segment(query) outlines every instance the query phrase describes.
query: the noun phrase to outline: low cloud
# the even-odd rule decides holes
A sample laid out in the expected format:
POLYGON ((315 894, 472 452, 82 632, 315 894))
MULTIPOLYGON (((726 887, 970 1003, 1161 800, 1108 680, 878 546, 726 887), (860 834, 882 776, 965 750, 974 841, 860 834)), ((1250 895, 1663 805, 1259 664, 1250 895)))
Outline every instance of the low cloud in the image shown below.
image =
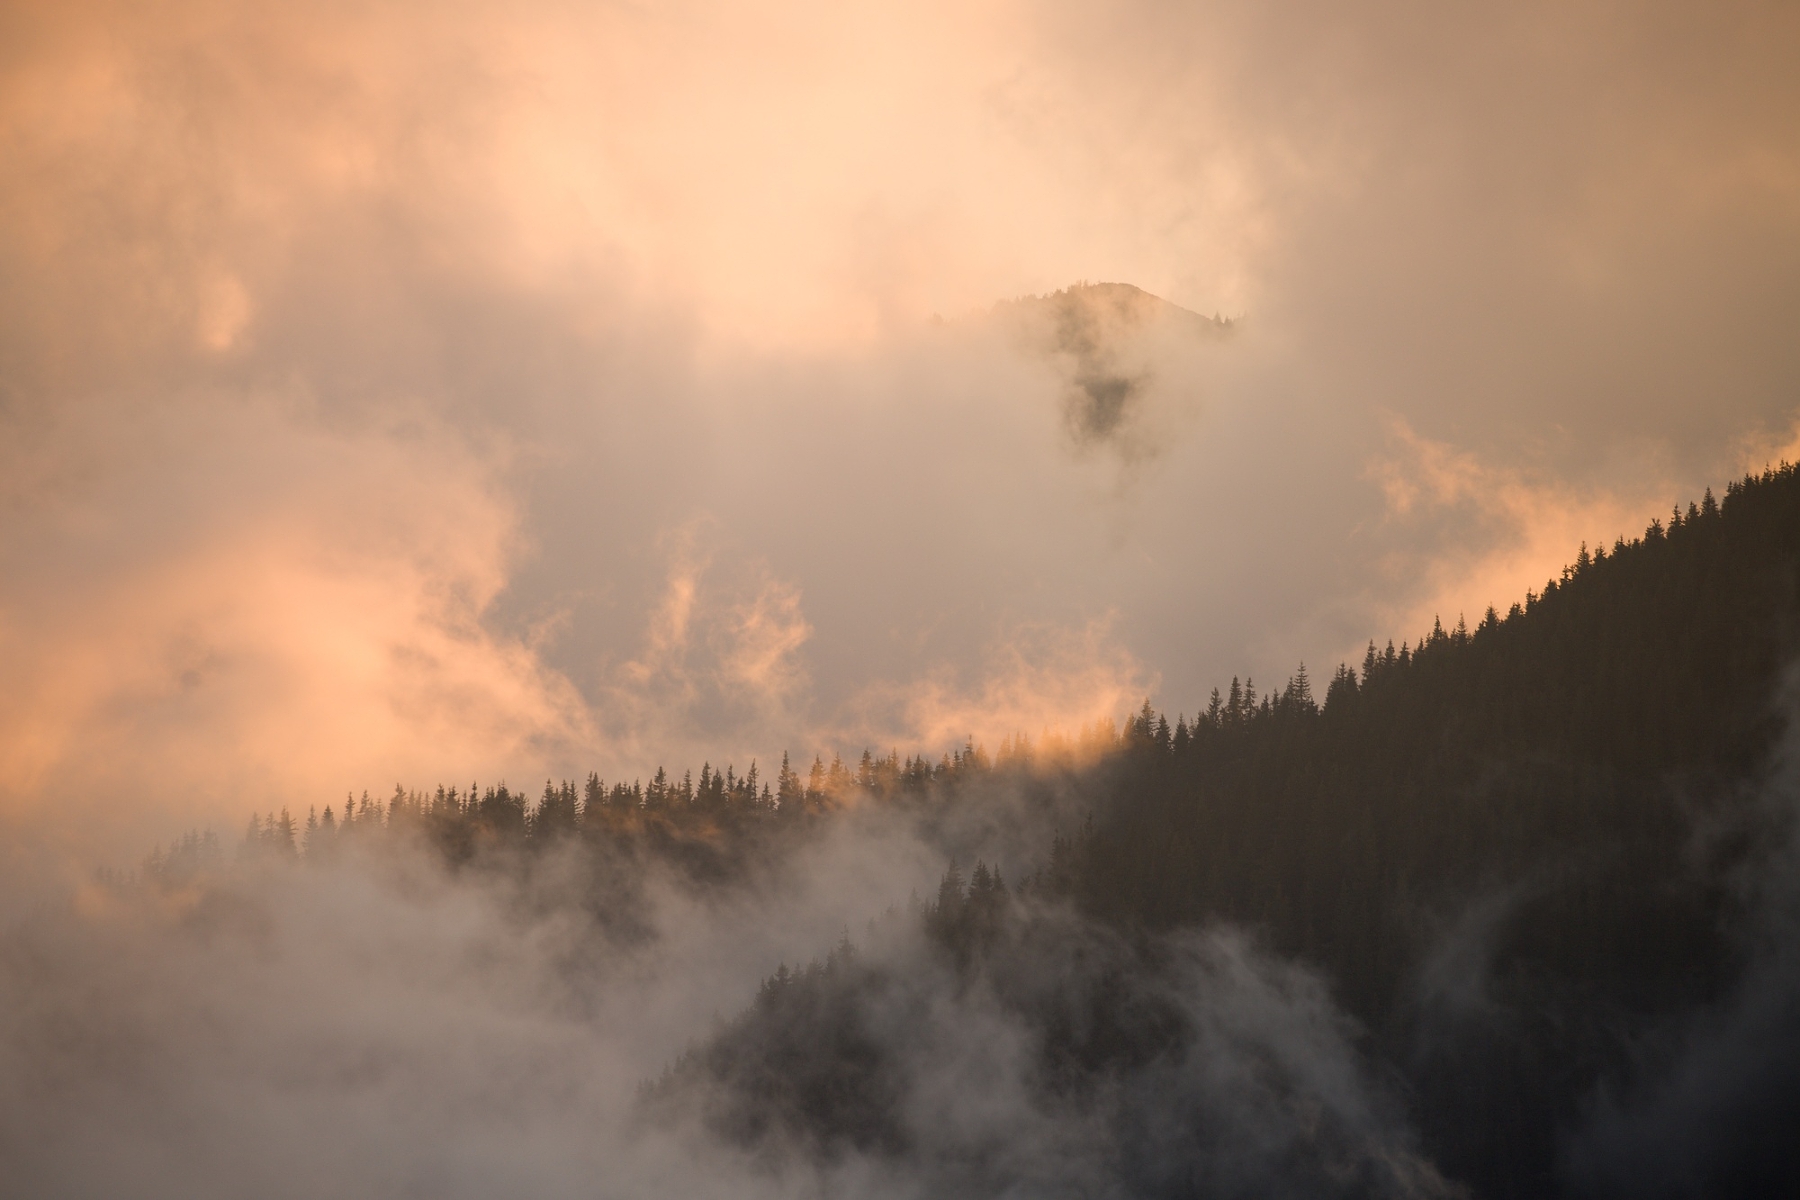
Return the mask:
POLYGON ((746 762, 810 728, 808 670, 804 649, 813 629, 804 614, 801 592, 753 563, 736 571, 716 562, 719 551, 706 542, 711 523, 693 520, 666 539, 668 566, 663 592, 650 611, 638 653, 621 663, 601 665, 602 681, 593 708, 595 720, 611 734, 608 769, 654 770, 659 756, 678 754, 727 762, 739 754, 746 762))
POLYGON ((1704 1194, 1760 1194, 1786 1186, 1800 1161, 1785 1133, 1800 1114, 1793 1082, 1800 1067, 1800 1042, 1792 1019, 1800 1004, 1800 788, 1800 673, 1790 666, 1777 699, 1786 720, 1785 734, 1756 787, 1746 827, 1728 831, 1754 848, 1729 882, 1746 918, 1736 929, 1742 970, 1717 1002, 1653 1032, 1638 1050, 1643 1070, 1630 1087, 1608 1089, 1588 1098, 1584 1120, 1568 1139, 1565 1156, 1571 1178, 1580 1186, 1650 1197, 1704 1194))
POLYGON ((946 747, 970 741, 995 749, 1008 740, 1076 737, 1095 723, 1110 723, 1134 710, 1156 687, 1156 675, 1132 657, 1113 635, 1110 621, 1098 620, 1076 630, 1044 625, 1024 626, 987 648, 978 667, 958 669, 947 665, 914 681, 872 684, 851 706, 859 715, 857 723, 835 733, 833 742, 890 747, 946 747))
MULTIPOLYGON (((944 696, 869 728, 932 737, 979 696, 1020 722, 1091 713, 1101 702, 1014 700, 971 667, 1023 628, 1081 632, 1097 619, 1169 707, 1190 710, 1233 673, 1266 678, 1519 597, 1588 543, 1631 532, 1737 463, 1743 433, 1791 419, 1794 112, 1786 16, 1742 7, 1699 29, 1671 9, 1630 21, 1580 5, 1433 15, 1316 6, 1300 18, 1234 8, 931 6, 834 12, 806 4, 667 13, 477 2, 425 18, 408 2, 324 11, 95 1, 8 8, 0 64, 0 390, 4 637, 63 654, 60 675, 35 650, 5 754, 40 783, 73 758, 127 760, 68 740, 84 721, 176 721, 150 676, 218 681, 224 662, 304 662, 340 696, 374 694, 361 644, 397 644, 396 677, 445 681, 392 699, 437 745, 472 747, 432 771, 354 703, 292 705, 274 679, 218 714, 219 761, 249 761, 286 742, 242 729, 306 728, 320 795, 395 774, 641 765, 691 753, 692 731, 655 723, 701 710, 654 640, 684 636, 689 677, 736 673, 733 755, 856 724, 848 706, 876 689, 944 696), (675 619, 664 534, 700 516, 714 532, 687 626, 675 619), (185 615, 188 642, 127 652, 112 641, 133 595, 185 615), (372 526, 432 528, 314 567, 278 549, 364 522, 372 526), (82 543, 115 565, 83 574, 53 564, 76 495, 89 527, 142 521, 150 534, 82 543), (419 562, 407 541, 489 547, 453 563, 419 562), (161 474, 126 452, 108 428, 167 449, 161 474), (668 693, 636 716, 611 706, 661 688, 668 693), (433 527, 438 512, 469 514, 464 537, 433 527), (373 633, 376 622, 440 630, 430 638, 373 633), (1204 312, 1245 317, 1224 341, 1204 312)), ((212 766, 170 790, 219 795, 212 766)), ((1076 667, 1071 693, 1113 692, 1076 667)))
POLYGON ((1380 576, 1396 585, 1384 625, 1397 638, 1429 632, 1433 621, 1477 623, 1490 604, 1504 610, 1559 576, 1581 547, 1610 551, 1616 540, 1639 538, 1651 519, 1665 519, 1676 485, 1653 464, 1632 472, 1616 486, 1580 485, 1493 462, 1477 453, 1420 436, 1402 420, 1390 423, 1388 452, 1373 462, 1368 475, 1380 488, 1385 502, 1384 529, 1371 539, 1384 547, 1380 576))
POLYGON ((237 823, 245 809, 320 804, 354 781, 410 771, 492 776, 595 745, 582 698, 523 641, 494 635, 480 617, 505 583, 516 545, 517 513, 493 485, 494 466, 451 440, 403 434, 345 439, 296 422, 274 402, 224 415, 199 409, 151 420, 116 410, 76 414, 32 446, 39 465, 60 461, 57 484, 32 496, 37 537, 7 545, 8 603, 1 632, 10 669, 0 747, 8 819, 39 825, 94 852, 132 850, 192 821, 237 823))
POLYGON ((1064 382, 1063 415, 1067 431, 1078 450, 1108 449, 1128 466, 1153 456, 1160 450, 1176 417, 1193 406, 1194 360, 1200 350, 1225 338, 1230 323, 1206 319, 1126 283, 1075 284, 1048 296, 1011 301, 996 307, 995 318, 1010 326, 1029 352, 1048 358, 1064 382), (1166 412, 1146 411, 1159 390, 1166 412))
MULTIPOLYGON (((1003 1184, 1103 1192, 1200 1180, 1231 1195, 1290 1188, 1396 1196, 1454 1196, 1425 1160, 1320 979, 1225 930, 1179 937, 1143 962, 1138 948, 1059 909, 1036 910, 992 987, 959 979, 897 904, 935 881, 946 854, 902 810, 870 806, 845 811, 737 883, 699 888, 656 859, 588 858, 588 849, 543 850, 526 871, 468 865, 456 872, 400 835, 365 834, 323 859, 244 858, 165 885, 94 884, 34 891, 11 879, 0 896, 0 986, 21 999, 0 1017, 0 1142, 19 1187, 46 1196, 121 1191, 150 1197, 419 1190, 455 1197, 527 1190, 536 1195, 893 1196, 984 1194, 1003 1184), (888 981, 861 1014, 904 1087, 895 1110, 908 1132, 899 1152, 771 1159, 752 1148, 644 1110, 642 1086, 750 1005, 776 961, 803 962, 853 930, 872 978, 888 981), (1035 1058, 1045 1013, 1174 1035, 1163 1053, 1127 1063, 1091 1095, 1060 1093, 1035 1058), (594 896, 638 895, 632 936, 614 936, 594 896)), ((1036 830, 1015 818, 948 833, 963 854, 1013 859, 1036 830)), ((967 806, 992 812, 1018 802, 1004 794, 970 794, 967 806)))

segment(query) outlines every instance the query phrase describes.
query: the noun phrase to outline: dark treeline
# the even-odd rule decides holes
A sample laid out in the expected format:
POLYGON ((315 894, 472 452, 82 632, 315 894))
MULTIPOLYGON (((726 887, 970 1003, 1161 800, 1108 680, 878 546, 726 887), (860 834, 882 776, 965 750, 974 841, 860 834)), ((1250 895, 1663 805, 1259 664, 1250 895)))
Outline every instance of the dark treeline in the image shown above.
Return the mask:
MULTIPOLYGON (((785 829, 800 829, 847 804, 862 801, 942 800, 948 787, 995 766, 985 749, 972 744, 939 757, 864 754, 853 771, 836 756, 828 766, 817 756, 805 776, 794 770, 785 754, 774 781, 762 779, 755 761, 741 776, 731 765, 718 772, 708 763, 676 780, 662 767, 648 780, 608 783, 592 772, 584 782, 547 780, 540 794, 512 790, 505 784, 413 790, 397 784, 386 800, 348 795, 339 811, 329 804, 299 822, 288 810, 250 818, 239 856, 329 857, 338 847, 381 835, 422 837, 457 865, 491 852, 560 848, 579 838, 609 844, 641 840, 668 849, 702 840, 715 843, 734 860, 744 852, 743 842, 785 829)), ((225 858, 216 835, 192 833, 147 858, 146 872, 161 877, 184 874, 199 864, 225 858)), ((1024 740, 1003 744, 998 765, 1005 769, 1039 759, 1024 740)), ((1116 730, 1101 726, 1082 744, 1117 745, 1116 730)))
MULTIPOLYGON (((850 807, 869 806, 900 819, 907 831, 952 857, 967 840, 955 821, 965 790, 1005 775, 1039 797, 1038 812, 1050 811, 1053 796, 1066 791, 1067 768, 1052 778, 1044 769, 1050 762, 1102 756, 1120 745, 1117 728, 1102 723, 1076 744, 1053 739, 1039 747, 1008 739, 997 759, 973 744, 934 758, 863 752, 855 768, 817 757, 803 774, 784 755, 772 781, 753 763, 741 775, 731 766, 716 772, 709 762, 677 779, 660 767, 648 781, 608 783, 592 772, 583 782, 548 780, 535 795, 500 784, 413 790, 397 784, 384 801, 365 793, 297 820, 288 810, 252 817, 235 855, 239 862, 289 861, 322 866, 346 857, 423 847, 454 871, 499 874, 528 883, 546 857, 557 862, 554 887, 529 890, 543 906, 578 902, 609 937, 631 941, 655 936, 645 887, 652 869, 671 873, 691 888, 725 889, 753 886, 772 877, 837 814, 850 807)), ((195 833, 149 855, 142 876, 159 885, 177 884, 224 865, 229 857, 216 835, 195 833)))
POLYGON ((1323 967, 1347 1005, 1406 1067, 1437 1162, 1495 1195, 1551 1193, 1565 1133, 1602 1086, 1619 1086, 1651 1030, 1720 998, 1745 967, 1742 871, 1779 836, 1756 790, 1788 720, 1782 682, 1800 630, 1800 477, 1788 467, 1739 482, 1606 551, 1582 550, 1572 566, 1503 616, 1490 609, 1473 629, 1437 627, 1413 645, 1369 647, 1360 671, 1340 667, 1319 706, 1303 673, 1262 701, 1236 685, 1193 724, 1140 714, 1093 829, 1057 850, 1056 881, 1087 910, 1114 922, 1161 928, 1225 919, 1255 927, 1272 947, 1323 967), (1447 1030, 1421 987, 1431 952, 1463 952, 1492 1019, 1447 1030), (1446 943, 1447 925, 1462 919, 1464 946, 1446 943))
MULTIPOLYGON (((285 814, 252 820, 246 851, 323 857, 366 832, 413 830, 453 863, 524 860, 552 845, 662 857, 702 880, 739 877, 849 804, 908 807, 948 857, 966 853, 947 816, 997 789, 1038 801, 1008 811, 1049 820, 1079 811, 1041 860, 949 873, 934 900, 895 911, 864 954, 848 941, 812 968, 778 971, 749 1010, 714 1033, 647 1093, 652 1109, 699 1111, 713 1131, 765 1155, 863 1153, 918 1160, 916 1046, 955 1041, 937 1022, 978 996, 1025 1038, 1032 1112, 1083 1113, 1109 1188, 1140 1195, 1406 1192, 1407 1148, 1275 1074, 1251 1072, 1272 1110, 1322 1112, 1327 1141, 1282 1141, 1255 1165, 1233 1154, 1235 1102, 1180 1074, 1219 1027, 1191 996, 1237 976, 1194 947, 1194 930, 1244 928, 1263 951, 1318 973, 1417 1136, 1420 1158, 1481 1197, 1642 1193, 1590 1136, 1600 1114, 1652 1089, 1693 1028, 1723 1011, 1755 962, 1758 912, 1770 904, 1768 862, 1792 834, 1767 782, 1793 713, 1783 678, 1800 644, 1800 471, 1786 466, 1741 481, 1576 562, 1502 614, 1494 609, 1338 667, 1318 695, 1305 670, 1266 694, 1236 679, 1200 713, 1169 720, 1146 706, 1121 729, 1099 726, 1072 742, 1011 740, 992 756, 974 745, 940 758, 870 755, 761 779, 755 766, 633 782, 550 782, 534 797, 499 786, 367 797, 299 823, 285 814)), ((1715 1079, 1712 1118, 1738 1129, 1729 1151, 1669 1136, 1656 1148, 1672 1166, 1655 1182, 1669 1194, 1744 1195, 1793 1191, 1800 1169, 1785 1132, 1800 1115, 1800 1020, 1787 1020, 1760 1092, 1715 1079)), ((995 1193, 1029 1180, 1001 1150, 963 1147, 939 1190, 995 1193)), ((194 838, 152 861, 153 870, 186 869, 210 847, 194 838)), ((1273 1042, 1250 1057, 1281 1061, 1273 1042)))
MULTIPOLYGON (((1656 521, 1640 537, 1589 553, 1509 610, 1377 649, 1335 671, 1320 702, 1304 669, 1267 695, 1236 679, 1197 716, 1169 721, 1146 705, 1104 757, 1075 776, 1092 816, 1014 891, 984 869, 971 889, 953 871, 937 901, 913 912, 934 970, 1000 997, 1025 1016, 1047 1096, 1114 1082, 1113 1098, 1132 1095, 1145 1066, 1191 1044, 1194 1024, 1143 1000, 1174 931, 1227 923, 1251 929, 1264 947, 1318 969, 1399 1085, 1428 1159, 1478 1195, 1633 1194, 1788 1195, 1800 1181, 1790 1130, 1800 1113, 1799 1021, 1788 1019, 1755 1088, 1713 1079, 1709 1119, 1735 1127, 1726 1151, 1692 1128, 1661 1140, 1670 1170, 1620 1174, 1586 1133, 1609 1103, 1628 1105, 1739 986, 1756 950, 1755 907, 1769 902, 1760 872, 1789 837, 1786 804, 1768 804, 1766 781, 1791 715, 1783 679, 1800 633, 1800 473, 1784 465, 1656 521), (1101 984, 1077 935, 1047 940, 1044 913, 1060 904, 1124 940, 1101 984), (1073 992, 1053 1001, 1040 986, 1059 977, 1073 992)), ((928 1010, 889 966, 861 962, 848 944, 807 971, 778 973, 751 1011, 685 1060, 654 1094, 704 1093, 715 1128, 748 1144, 898 1151, 906 1143, 897 1046, 872 1034, 871 1014, 928 1010)), ((1167 1152, 1200 1154, 1192 1141, 1116 1161, 1133 1194, 1196 1195, 1218 1191, 1200 1169, 1168 1170, 1167 1152)), ((1330 1176, 1352 1193, 1382 1187, 1355 1172, 1330 1176)), ((1163 1127, 1129 1104, 1116 1119, 1163 1127)))
MULTIPOLYGON (((191 833, 147 857, 139 877, 157 886, 180 884, 235 861, 326 865, 342 858, 424 848, 452 870, 503 875, 528 884, 546 857, 556 861, 555 887, 531 890, 545 906, 577 901, 609 936, 631 940, 655 936, 645 889, 651 871, 671 872, 687 886, 704 890, 753 887, 774 877, 834 819, 851 809, 876 818, 886 832, 916 838, 951 859, 996 840, 995 826, 1069 824, 1072 807, 1085 803, 1080 766, 1118 752, 1124 737, 1114 722, 1102 721, 1075 737, 1006 738, 994 754, 972 743, 938 756, 862 753, 854 766, 816 756, 805 771, 795 769, 784 753, 772 780, 753 762, 743 773, 706 764, 677 778, 660 767, 648 781, 608 782, 592 771, 583 782, 550 779, 534 794, 501 784, 416 790, 397 784, 384 800, 364 793, 297 818, 288 810, 253 816, 233 855, 215 834, 191 833), (970 798, 1004 781, 1010 802, 999 809, 970 798)), ((131 876, 108 873, 107 882, 130 883, 131 876)), ((1048 848, 1048 835, 1033 840, 1048 848)))

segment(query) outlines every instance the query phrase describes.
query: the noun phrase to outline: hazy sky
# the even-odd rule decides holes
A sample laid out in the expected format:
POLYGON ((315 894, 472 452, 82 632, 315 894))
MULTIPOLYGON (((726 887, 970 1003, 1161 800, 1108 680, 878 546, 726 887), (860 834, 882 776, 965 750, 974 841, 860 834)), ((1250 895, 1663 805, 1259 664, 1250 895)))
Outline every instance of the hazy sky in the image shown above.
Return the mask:
POLYGON ((65 840, 102 817, 109 853, 259 809, 329 803, 345 790, 675 766, 891 744, 904 751, 1119 714, 1142 699, 1190 712, 1234 673, 1276 685, 1304 658, 1318 679, 1370 637, 1398 640, 1538 587, 1586 541, 1611 540, 1792 443, 1800 384, 1800 15, 1787 5, 894 4, 94 3, 0 5, 0 794, 11 817, 65 840), (1234 319, 1224 334, 1154 306, 1142 321, 1082 310, 1088 342, 1070 342, 1066 302, 994 307, 1085 281, 1128 282, 1189 311, 1234 319), (1128 398, 1115 425, 1082 419, 1100 378, 1128 398))

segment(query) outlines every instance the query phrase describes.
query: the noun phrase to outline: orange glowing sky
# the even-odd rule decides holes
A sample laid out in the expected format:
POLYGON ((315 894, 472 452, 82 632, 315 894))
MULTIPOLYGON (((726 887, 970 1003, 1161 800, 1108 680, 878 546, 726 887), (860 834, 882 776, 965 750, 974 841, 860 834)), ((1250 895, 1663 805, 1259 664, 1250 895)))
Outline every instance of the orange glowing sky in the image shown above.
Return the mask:
POLYGON ((1319 677, 1361 645, 1518 598, 1589 542, 1617 536, 1790 443, 1800 392, 1800 14, 1782 5, 1524 4, 1490 12, 1414 5, 1078 4, 71 3, 0 8, 0 800, 32 828, 92 830, 98 812, 121 848, 258 809, 328 803, 345 790, 715 762, 1066 727, 1152 700, 1188 712, 1234 673, 1276 682, 1304 658, 1319 677), (1231 336, 1199 341, 1161 332, 1102 350, 1144 387, 1117 433, 1086 439, 1066 416, 1077 361, 992 306, 1083 281, 1127 281, 1188 310, 1237 318, 1231 336))

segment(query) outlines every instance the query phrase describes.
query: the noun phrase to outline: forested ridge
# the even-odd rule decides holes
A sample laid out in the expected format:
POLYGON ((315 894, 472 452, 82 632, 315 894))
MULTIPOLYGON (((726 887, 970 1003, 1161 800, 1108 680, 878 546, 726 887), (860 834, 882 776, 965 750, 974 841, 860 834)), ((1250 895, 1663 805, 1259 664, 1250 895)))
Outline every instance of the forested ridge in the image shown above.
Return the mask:
MULTIPOLYGON (((918 1127, 917 1046, 948 1043, 946 1012, 1022 1030, 1030 1111, 1079 1116, 1105 1177, 1070 1183, 1066 1194, 1478 1194, 1764 1194, 1800 1183, 1784 1130, 1796 1115, 1796 1020, 1780 1026, 1773 1087, 1719 1098, 1711 1118, 1744 1126, 1732 1150, 1696 1149, 1653 1187, 1618 1167, 1592 1132, 1603 1113, 1627 1108, 1683 1050, 1684 1028, 1729 1004, 1759 955, 1759 912, 1772 904, 1769 865, 1789 842, 1791 803, 1768 800, 1793 708, 1786 679, 1800 635, 1800 471, 1785 465, 1711 493, 1633 538, 1591 551, 1521 601, 1340 665, 1318 697, 1305 669, 1268 693, 1235 679, 1199 713, 1170 720, 1146 706, 1122 727, 931 757, 874 754, 797 769, 658 773, 647 783, 548 781, 540 795, 476 786, 358 799, 298 822, 285 813, 252 820, 244 853, 327 857, 359 839, 415 834, 457 868, 522 870, 550 847, 590 852, 616 882, 630 863, 667 862, 698 886, 730 886, 768 868, 840 809, 879 805, 904 815, 952 864, 934 898, 903 904, 808 968, 779 968, 751 1008, 713 1032, 644 1093, 646 1114, 685 1114, 763 1157, 938 1154, 932 1183, 946 1194, 990 1194, 1032 1182, 1031 1170, 997 1143, 940 1145, 918 1127), (1193 997, 1253 977, 1292 1007, 1314 978, 1346 1016, 1347 1042, 1384 1083, 1361 1108, 1313 1104, 1310 1141, 1274 1139, 1253 1163, 1225 1151, 1243 1140, 1239 1105, 1181 1072, 1222 1044, 1275 1066, 1246 1073, 1272 1112, 1301 1105, 1305 1069, 1260 1032, 1226 1029, 1193 997), (991 865, 956 814, 1004 793, 1011 818, 1058 828, 1040 857, 991 865), (1401 1113, 1417 1144, 1370 1133, 1383 1104, 1401 1113), (1254 953, 1297 964, 1304 978, 1238 969, 1254 953)), ((178 875, 220 849, 195 836, 150 860, 152 877, 178 875)), ((629 929, 630 896, 615 883, 588 896, 608 927, 629 929)))
MULTIPOLYGON (((1793 713, 1786 683, 1800 621, 1800 479, 1786 467, 1738 482, 1609 550, 1582 548, 1574 564, 1503 616, 1489 608, 1473 629, 1436 627, 1414 645, 1369 647, 1359 671, 1340 667, 1317 707, 1304 674, 1261 702, 1233 687, 1192 726, 1142 713, 1091 831, 1057 849, 1056 885, 1108 922, 1158 928, 1222 919, 1249 924, 1275 948, 1318 965, 1407 1078, 1435 1162, 1489 1194, 1554 1193, 1568 1129, 1605 1088, 1625 1089, 1657 1030, 1721 998, 1743 971, 1749 950, 1746 877, 1785 837, 1789 808, 1764 804, 1760 787, 1793 713), (1432 1011, 1432 971, 1479 973, 1479 1017, 1432 1011), (1441 955, 1474 949, 1475 958, 1446 964, 1441 955)), ((1728 1194, 1770 1170, 1794 1182, 1791 1151, 1774 1163, 1750 1155, 1711 1182, 1728 1194)), ((1793 1090, 1746 1118, 1774 1130, 1795 1112, 1793 1090)))
POLYGON ((1718 873, 1690 856, 1739 852, 1745 828, 1718 824, 1713 846, 1694 842, 1695 819, 1752 783, 1785 726, 1779 675, 1792 659, 1800 546, 1800 486, 1789 469, 1732 485, 1721 505, 1707 498, 1632 542, 1588 555, 1502 617, 1490 608, 1474 629, 1436 627, 1415 646, 1369 648, 1360 672, 1341 666, 1319 707, 1303 674, 1260 702, 1237 685, 1190 726, 1143 712, 1127 732, 1134 749, 1113 761, 1112 797, 1087 835, 1060 848, 1056 879, 1094 913, 1160 927, 1218 916, 1256 924, 1280 945, 1327 963, 1362 1016, 1380 1017, 1410 946, 1409 917, 1473 890, 1527 881, 1537 892, 1532 919, 1543 927, 1538 953, 1585 961, 1616 976, 1620 998, 1708 986, 1718 873), (1609 945, 1603 965, 1588 952, 1601 941, 1609 945), (1690 886, 1712 896, 1707 906, 1684 892, 1690 886))
MULTIPOLYGON (((1627 1105, 1683 1046, 1681 1028, 1728 1004, 1757 951, 1759 872, 1788 843, 1790 803, 1769 805, 1763 788, 1791 714, 1785 682, 1800 624, 1800 476, 1786 465, 1707 496, 1634 538, 1589 553, 1508 610, 1379 649, 1333 674, 1319 703, 1304 669, 1268 695, 1236 680, 1193 720, 1144 710, 1123 729, 1117 750, 1077 775, 1092 816, 1013 891, 982 866, 969 884, 953 869, 936 898, 905 917, 936 963, 1034 1031, 1041 1093, 1101 1121, 1114 1178, 1142 1195, 1394 1193, 1408 1188, 1385 1172, 1386 1152, 1350 1152, 1303 1169, 1296 1147, 1235 1177, 1216 1170, 1232 1107, 1153 1069, 1192 1054, 1207 1025, 1172 998, 1170 936, 1185 928, 1247 926, 1263 946, 1316 968, 1363 1031, 1359 1045, 1394 1077, 1426 1160, 1477 1195, 1652 1194, 1752 1195, 1788 1191, 1799 1181, 1789 1130, 1799 1112, 1793 1018, 1777 1026, 1760 1090, 1722 1082, 1703 1118, 1733 1127, 1729 1150, 1677 1148, 1719 1132, 1686 1127, 1667 1139, 1671 1170, 1623 1171, 1591 1130, 1611 1104, 1627 1105)), ((751 1144, 880 1147, 905 1143, 897 1092, 905 1061, 870 1013, 912 1012, 905 1040, 932 1036, 919 988, 845 946, 804 971, 778 973, 750 1012, 683 1062, 654 1094, 679 1097, 700 1079, 715 1126, 751 1144)), ((1006 1182, 978 1152, 957 1185, 978 1193, 1006 1182)))

